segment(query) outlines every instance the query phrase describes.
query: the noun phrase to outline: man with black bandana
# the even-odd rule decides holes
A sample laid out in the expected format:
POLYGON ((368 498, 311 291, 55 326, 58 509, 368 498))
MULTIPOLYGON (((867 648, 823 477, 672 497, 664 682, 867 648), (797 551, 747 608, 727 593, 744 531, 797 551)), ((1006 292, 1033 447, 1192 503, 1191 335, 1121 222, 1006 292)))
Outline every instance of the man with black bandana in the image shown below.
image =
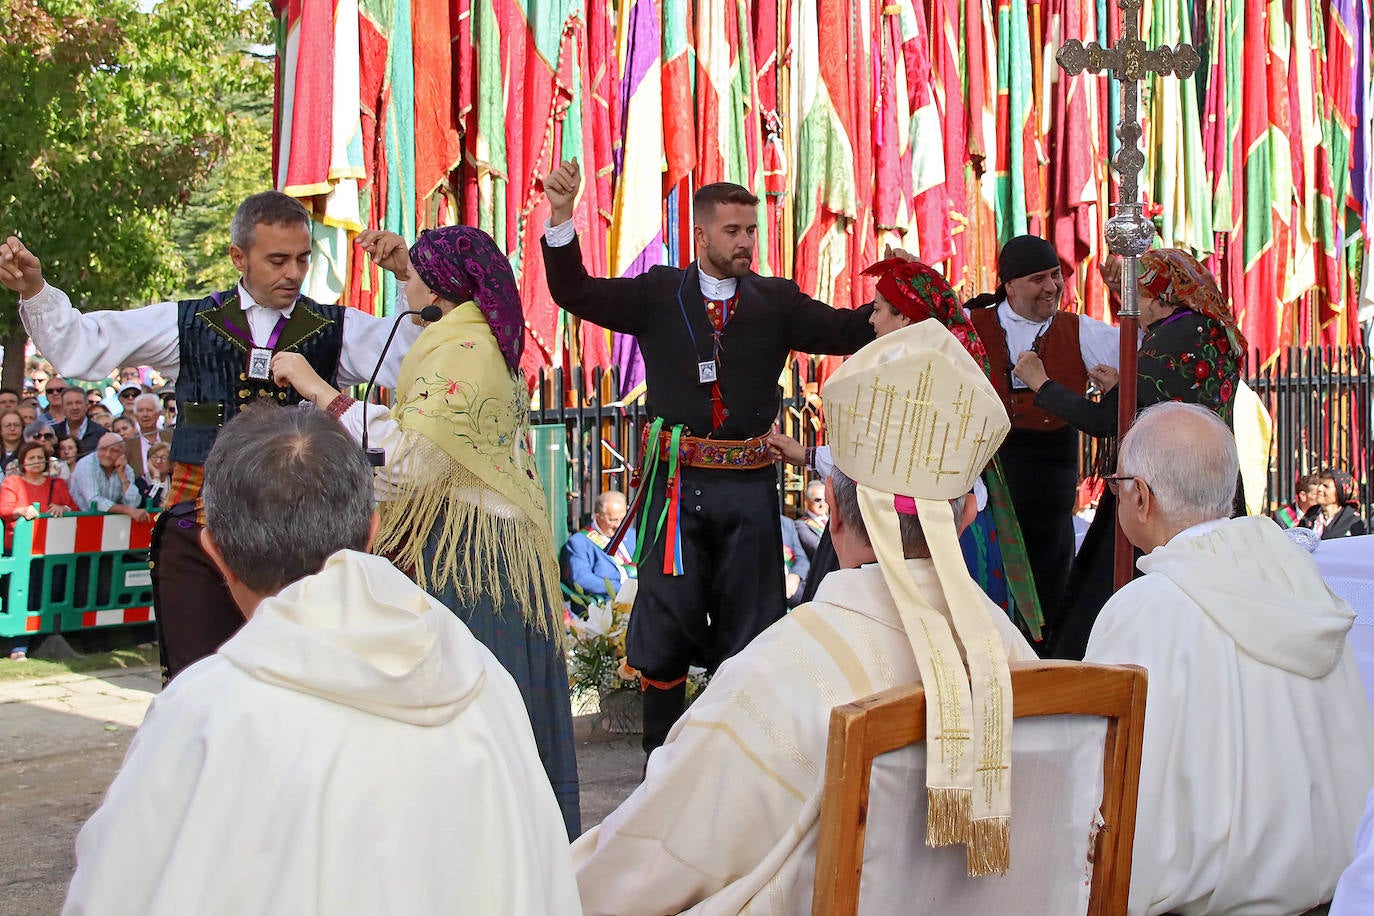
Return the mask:
POLYGON ((790 351, 849 355, 873 339, 870 307, 839 311, 804 295, 792 280, 762 277, 752 272, 758 199, 738 184, 718 183, 699 188, 692 201, 696 261, 685 269, 658 266, 634 278, 598 279, 586 274, 571 217, 582 176, 575 159, 548 174, 544 183, 552 211, 542 247, 553 301, 568 312, 613 330, 636 335, 643 355, 649 399, 657 419, 646 433, 641 486, 649 488, 638 523, 638 591, 627 634, 628 662, 640 671, 644 688, 644 750, 649 754, 662 743, 685 706, 685 678, 692 663, 713 670, 781 616, 785 603, 775 470, 764 438, 780 413, 778 379, 790 351))
POLYGON ((1013 429, 998 453, 1024 537, 1047 630, 1054 632, 1074 554, 1073 509, 1078 476, 1078 433, 1062 419, 1036 406, 1035 393, 1011 373, 1021 355, 1031 350, 1040 356, 1050 377, 1081 396, 1087 392, 1090 371, 1100 366, 1118 367, 1118 330, 1100 321, 1060 309, 1065 280, 1058 256, 1050 242, 1027 234, 1009 240, 998 255, 998 290, 969 300, 970 319, 985 345, 992 368, 992 380, 1011 418, 1013 429))

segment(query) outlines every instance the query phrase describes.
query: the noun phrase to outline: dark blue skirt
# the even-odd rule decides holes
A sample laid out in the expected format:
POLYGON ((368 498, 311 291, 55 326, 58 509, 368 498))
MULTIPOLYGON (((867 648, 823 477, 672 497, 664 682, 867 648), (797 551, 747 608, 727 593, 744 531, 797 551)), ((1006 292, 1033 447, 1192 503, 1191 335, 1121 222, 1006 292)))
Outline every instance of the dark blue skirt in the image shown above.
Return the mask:
MULTIPOLYGON (((482 595, 472 602, 462 603, 453 584, 431 593, 465 623, 474 636, 492 652, 518 685, 530 719, 538 751, 560 807, 570 840, 580 836, 579 787, 566 662, 558 639, 542 635, 524 623, 522 602, 513 592, 498 563, 502 587, 500 596, 482 595)), ((432 566, 436 539, 432 534, 424 550, 425 563, 432 566)), ((473 556, 460 546, 460 555, 473 556)))

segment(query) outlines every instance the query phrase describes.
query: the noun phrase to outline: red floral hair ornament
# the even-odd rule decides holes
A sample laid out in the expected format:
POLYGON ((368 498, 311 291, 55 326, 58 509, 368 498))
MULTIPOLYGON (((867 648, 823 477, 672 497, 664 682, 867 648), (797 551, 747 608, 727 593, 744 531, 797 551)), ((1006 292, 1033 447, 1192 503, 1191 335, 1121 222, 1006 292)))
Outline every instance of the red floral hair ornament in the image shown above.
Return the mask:
POLYGON ((990 377, 991 367, 984 347, 963 309, 962 304, 945 278, 933 268, 919 261, 894 257, 879 261, 863 271, 863 275, 876 277, 876 290, 895 308, 914 323, 933 318, 941 323, 955 336, 990 377))

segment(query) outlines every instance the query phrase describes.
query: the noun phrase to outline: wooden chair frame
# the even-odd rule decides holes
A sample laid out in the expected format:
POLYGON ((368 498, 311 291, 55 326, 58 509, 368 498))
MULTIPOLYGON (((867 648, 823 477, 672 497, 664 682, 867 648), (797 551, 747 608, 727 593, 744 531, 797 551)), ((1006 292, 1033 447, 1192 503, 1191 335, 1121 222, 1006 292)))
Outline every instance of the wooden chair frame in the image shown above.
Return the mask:
MULTIPOLYGON (((1039 661, 1011 664, 1014 718, 1063 715, 1084 715, 1106 718, 1103 795, 1100 809, 1104 823, 1097 834, 1088 915, 1095 916, 1125 913, 1128 899, 1144 722, 1147 675, 1139 666, 1110 666, 1068 662, 1039 661)), ((925 693, 919 684, 895 688, 834 708, 831 713, 813 899, 812 916, 852 916, 857 913, 872 765, 874 757, 925 740, 925 693)))

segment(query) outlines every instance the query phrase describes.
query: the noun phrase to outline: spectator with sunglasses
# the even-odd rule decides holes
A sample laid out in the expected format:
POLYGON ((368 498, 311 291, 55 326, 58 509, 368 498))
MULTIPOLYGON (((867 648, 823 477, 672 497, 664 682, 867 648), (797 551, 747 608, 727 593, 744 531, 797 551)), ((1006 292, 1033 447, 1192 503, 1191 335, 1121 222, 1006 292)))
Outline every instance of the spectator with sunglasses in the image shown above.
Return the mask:
MULTIPOLYGON (((40 419, 32 422, 24 427, 22 442, 36 442, 44 446, 50 459, 54 453, 56 437, 51 428, 47 423, 40 419)), ((5 475, 12 475, 20 473, 22 469, 17 459, 17 448, 14 456, 3 465, 5 475)), ((58 473, 55 467, 50 466, 49 475, 66 479, 66 474, 58 473)))

